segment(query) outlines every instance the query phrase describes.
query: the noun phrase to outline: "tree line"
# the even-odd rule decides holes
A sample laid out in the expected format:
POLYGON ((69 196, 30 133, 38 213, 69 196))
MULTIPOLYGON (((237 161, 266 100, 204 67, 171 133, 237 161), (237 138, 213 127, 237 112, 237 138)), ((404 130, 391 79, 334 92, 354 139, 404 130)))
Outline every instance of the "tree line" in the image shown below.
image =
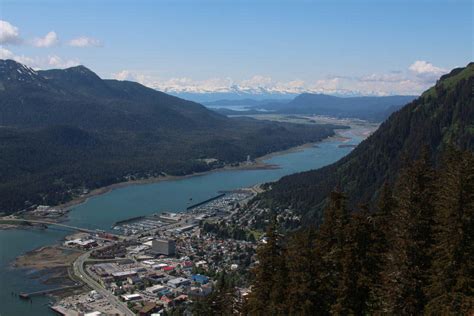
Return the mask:
POLYGON ((348 206, 355 208, 363 200, 371 201, 385 181, 395 181, 406 159, 414 160, 419 153, 421 143, 428 146, 434 161, 439 162, 441 152, 451 145, 462 150, 474 151, 474 100, 473 96, 474 76, 474 62, 467 67, 454 70, 440 79, 437 84, 418 98, 390 116, 374 133, 361 143, 350 153, 335 163, 319 169, 286 176, 276 182, 266 185, 270 189, 258 196, 260 206, 271 208, 291 208, 298 212, 306 222, 311 221, 321 222, 326 199, 335 186, 339 186, 347 195, 348 206))
POLYGON ((426 151, 415 161, 405 166, 394 183, 385 183, 379 191, 376 205, 371 208, 363 204, 355 210, 349 209, 346 195, 339 190, 332 192, 325 210, 322 224, 318 227, 306 227, 287 235, 280 234, 275 220, 266 233, 267 242, 259 246, 257 253, 258 264, 253 270, 252 286, 241 313, 249 315, 359 315, 378 314, 401 315, 471 315, 474 311, 474 225, 473 221, 474 203, 474 154, 469 151, 459 151, 451 148, 443 154, 442 162, 435 169, 426 151))

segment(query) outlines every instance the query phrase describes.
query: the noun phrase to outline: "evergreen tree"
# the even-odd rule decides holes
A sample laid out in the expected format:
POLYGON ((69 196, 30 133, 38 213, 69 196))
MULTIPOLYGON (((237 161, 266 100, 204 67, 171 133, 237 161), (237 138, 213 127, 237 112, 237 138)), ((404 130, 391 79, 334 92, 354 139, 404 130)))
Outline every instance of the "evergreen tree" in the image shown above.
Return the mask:
POLYGON ((381 234, 377 232, 373 216, 369 211, 367 205, 362 205, 360 212, 354 214, 350 223, 346 227, 346 243, 345 241, 342 263, 342 273, 339 280, 336 303, 331 308, 332 314, 345 315, 351 314, 360 315, 368 314, 374 310, 375 302, 373 291, 377 284, 382 267, 382 259, 383 253, 379 251, 381 234))
POLYGON ((389 239, 390 249, 387 255, 387 264, 384 270, 384 291, 385 312, 415 315, 422 313, 426 301, 424 286, 427 282, 431 259, 429 250, 433 243, 432 227, 433 221, 433 199, 435 195, 434 184, 434 174, 426 150, 412 166, 403 171, 396 185, 396 192, 397 206, 394 210, 391 222, 391 227, 389 239))
POLYGON ((322 310, 329 311, 331 306, 336 302, 336 291, 343 268, 342 266, 344 247, 346 240, 345 231, 350 219, 349 211, 346 205, 346 197, 340 191, 333 191, 330 196, 328 205, 325 210, 323 219, 318 236, 318 240, 316 248, 316 257, 321 261, 318 274, 320 288, 318 290, 321 295, 322 310))
POLYGON ((321 287, 319 274, 321 270, 321 258, 318 257, 315 250, 317 241, 317 232, 315 227, 310 227, 297 232, 293 235, 288 244, 287 260, 288 274, 288 295, 286 300, 288 308, 289 314, 294 315, 319 315, 323 313, 321 302, 321 293, 317 290, 321 287))
POLYGON ((396 201, 393 196, 393 190, 388 182, 384 182, 379 194, 377 201, 376 208, 376 225, 381 225, 387 228, 388 220, 391 216, 396 206, 396 201))
POLYGON ((436 206, 435 237, 436 243, 433 249, 433 264, 431 276, 431 284, 428 289, 430 299, 426 309, 427 314, 471 314, 474 309, 474 226, 473 218, 474 208, 474 155, 470 152, 464 153, 451 149, 444 159, 438 185, 436 206))
POLYGON ((256 315, 367 315, 376 314, 415 315, 423 314, 434 315, 470 315, 474 309, 474 225, 473 221, 474 203, 474 156, 472 152, 451 151, 441 163, 441 171, 435 172, 431 165, 428 152, 424 151, 420 158, 406 167, 400 174, 393 191, 389 184, 384 184, 380 191, 375 211, 370 213, 367 206, 363 205, 360 212, 350 215, 344 194, 338 191, 331 193, 324 215, 323 222, 319 229, 309 228, 293 233, 285 250, 281 236, 276 233, 274 223, 269 230, 267 243, 259 247, 257 252, 259 263, 255 270, 255 278, 245 314, 256 315))
POLYGON ((379 195, 376 204, 376 209, 372 216, 373 232, 372 241, 371 254, 375 259, 374 265, 376 267, 373 272, 373 283, 370 289, 370 299, 371 309, 374 311, 380 311, 385 309, 384 286, 387 280, 384 280, 385 275, 383 273, 385 266, 388 265, 387 254, 390 247, 389 241, 392 224, 395 219, 393 213, 397 206, 396 201, 394 197, 392 188, 388 182, 385 182, 379 192, 379 195))
POLYGON ((258 263, 253 271, 254 280, 245 309, 249 315, 281 315, 285 314, 285 297, 287 281, 287 274, 284 251, 282 239, 276 230, 276 220, 273 220, 266 233, 266 242, 258 247, 257 252, 257 257, 258 263))

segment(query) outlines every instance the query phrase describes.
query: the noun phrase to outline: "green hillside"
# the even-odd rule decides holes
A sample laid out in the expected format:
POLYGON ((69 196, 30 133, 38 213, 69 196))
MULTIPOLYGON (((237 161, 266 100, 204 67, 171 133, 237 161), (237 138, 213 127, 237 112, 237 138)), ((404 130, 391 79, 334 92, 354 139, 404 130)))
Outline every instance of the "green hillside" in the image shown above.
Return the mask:
POLYGON ((376 132, 363 142, 348 155, 337 162, 321 169, 288 176, 275 183, 269 184, 270 189, 259 197, 259 204, 276 207, 289 207, 315 221, 319 221, 326 197, 337 186, 350 196, 349 204, 353 206, 363 202, 369 202, 373 200, 384 181, 394 182, 404 164, 418 156, 422 147, 426 146, 431 151, 434 162, 439 159, 439 153, 449 144, 463 150, 474 151, 474 103, 471 90, 474 85, 474 63, 470 63, 467 67, 455 69, 440 79, 435 86, 418 98, 390 116, 379 128, 376 132))
POLYGON ((53 205, 67 201, 84 190, 88 190, 131 179, 141 179, 165 174, 181 175, 208 170, 245 160, 248 155, 255 157, 301 144, 320 140, 333 134, 333 125, 308 126, 259 121, 250 119, 230 119, 207 109, 202 105, 165 94, 133 82, 110 80, 103 80, 90 70, 82 66, 61 70, 36 71, 10 60, 0 60, 0 212, 12 212, 37 204, 53 205), (216 158, 217 162, 206 164, 201 158, 216 158))

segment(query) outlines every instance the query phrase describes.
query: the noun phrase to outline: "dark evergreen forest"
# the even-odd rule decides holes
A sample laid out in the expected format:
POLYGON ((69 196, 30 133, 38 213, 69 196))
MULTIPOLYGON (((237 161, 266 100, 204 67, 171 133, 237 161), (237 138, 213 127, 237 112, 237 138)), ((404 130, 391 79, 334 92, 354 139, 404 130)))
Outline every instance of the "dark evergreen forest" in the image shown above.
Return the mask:
POLYGON ((260 246, 257 252, 258 264, 253 271, 252 291, 243 307, 244 314, 255 315, 368 315, 377 314, 400 315, 470 315, 474 307, 474 221, 474 156, 472 152, 449 149, 442 155, 440 167, 434 168, 426 151, 415 161, 403 169, 394 185, 385 184, 381 186, 379 196, 373 209, 363 204, 354 209, 348 207, 348 197, 343 191, 333 191, 330 195, 321 226, 301 229, 288 235, 279 234, 277 224, 273 223, 267 231, 268 242, 260 246))
POLYGON ((245 161, 248 154, 253 158, 309 142, 319 141, 333 134, 334 125, 314 125, 289 124, 249 119, 231 119, 207 109, 199 104, 168 95, 133 82, 110 80, 103 80, 90 70, 82 66, 61 70, 36 71, 10 60, 0 60, 0 212, 9 213, 39 204, 54 205, 68 201, 85 190, 89 190, 124 181, 154 177, 166 174, 183 175, 212 169, 245 161), (209 164, 204 158, 213 158, 218 160, 209 164))

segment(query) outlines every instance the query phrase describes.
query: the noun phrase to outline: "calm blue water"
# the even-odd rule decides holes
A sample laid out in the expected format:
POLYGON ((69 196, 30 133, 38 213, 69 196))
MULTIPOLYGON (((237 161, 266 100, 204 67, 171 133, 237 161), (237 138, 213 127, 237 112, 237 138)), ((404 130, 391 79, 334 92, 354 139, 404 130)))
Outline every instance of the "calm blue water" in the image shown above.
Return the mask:
MULTIPOLYGON (((183 179, 149 184, 130 186, 114 190, 106 194, 94 197, 82 204, 74 207, 69 214, 69 223, 76 226, 109 230, 114 222, 134 216, 145 215, 160 211, 182 211, 188 206, 190 197, 194 203, 214 196, 221 190, 229 190, 277 180, 283 176, 294 173, 318 168, 336 161, 350 152, 351 148, 338 148, 342 142, 338 140, 328 140, 301 151, 282 154, 266 160, 267 163, 279 165, 280 169, 220 171, 183 179)), ((14 230, 0 231, 0 316, 7 315, 52 315, 46 305, 47 298, 34 298, 32 303, 20 301, 17 297, 12 296, 11 292, 30 291, 46 287, 36 280, 32 280, 25 271, 10 268, 9 264, 16 256, 44 245, 54 244, 63 238, 68 233, 52 229, 42 231, 30 230, 14 230)), ((343 131, 344 136, 352 138, 344 144, 357 144, 363 139, 355 129, 343 131)))
POLYGON ((45 297, 38 296, 33 298, 31 302, 22 300, 12 294, 12 292, 18 293, 28 291, 30 292, 47 288, 51 286, 44 285, 36 279, 32 279, 34 271, 28 271, 11 268, 10 263, 18 256, 26 252, 45 245, 54 244, 68 234, 64 231, 50 229, 46 230, 0 230, 0 315, 54 315, 47 306, 49 299, 45 297))
POLYGON ((227 109, 237 111, 244 111, 249 110, 249 106, 247 105, 242 105, 224 106, 217 105, 213 106, 207 106, 208 108, 213 109, 227 109))

